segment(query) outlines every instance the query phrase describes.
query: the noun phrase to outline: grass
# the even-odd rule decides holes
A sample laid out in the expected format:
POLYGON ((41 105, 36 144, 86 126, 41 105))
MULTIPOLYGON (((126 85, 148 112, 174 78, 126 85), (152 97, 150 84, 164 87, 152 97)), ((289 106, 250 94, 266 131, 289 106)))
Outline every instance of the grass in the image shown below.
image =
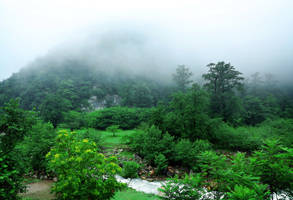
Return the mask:
POLYGON ((124 146, 126 145, 127 141, 126 137, 135 134, 135 131, 133 130, 122 130, 118 132, 117 132, 115 137, 111 132, 103 131, 99 131, 99 134, 101 134, 101 138, 102 146, 109 148, 112 148, 124 146))
MULTIPOLYGON (((135 134, 135 130, 121 130, 117 132, 115 136, 113 136, 112 132, 105 131, 92 129, 89 129, 90 135, 90 137, 98 137, 101 142, 101 144, 103 147, 112 149, 114 148, 125 147, 125 146, 127 142, 127 136, 131 136, 131 135, 135 134)), ((85 134, 88 130, 86 129, 83 129, 76 131, 81 134, 85 134)))
POLYGON ((156 196, 151 194, 146 194, 142 192, 138 192, 132 189, 128 189, 116 193, 113 199, 114 200, 158 200, 160 199, 156 196))

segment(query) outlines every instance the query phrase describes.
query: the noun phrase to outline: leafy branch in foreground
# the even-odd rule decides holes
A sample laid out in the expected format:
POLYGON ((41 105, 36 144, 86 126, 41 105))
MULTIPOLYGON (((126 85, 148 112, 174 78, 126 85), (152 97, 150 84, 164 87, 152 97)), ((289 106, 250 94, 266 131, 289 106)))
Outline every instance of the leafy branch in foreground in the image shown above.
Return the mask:
POLYGON ((115 176, 122 169, 118 166, 116 157, 107 158, 102 154, 97 152, 97 148, 95 143, 87 139, 77 140, 74 132, 69 132, 65 130, 60 130, 56 140, 56 144, 47 155, 49 162, 49 168, 57 175, 58 181, 53 186, 52 191, 56 193, 58 199, 67 200, 71 199, 90 200, 96 199, 103 200, 111 199, 114 195, 116 191, 121 189, 124 185, 116 181, 115 176))

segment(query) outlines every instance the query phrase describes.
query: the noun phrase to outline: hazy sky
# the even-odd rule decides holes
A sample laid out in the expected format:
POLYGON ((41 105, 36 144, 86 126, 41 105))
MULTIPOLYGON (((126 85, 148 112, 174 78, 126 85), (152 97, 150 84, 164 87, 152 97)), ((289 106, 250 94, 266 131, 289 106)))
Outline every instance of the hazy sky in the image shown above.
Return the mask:
POLYGON ((134 0, 29 0, 0 0, 0 81, 6 78, 37 58, 46 54, 56 48, 75 44, 74 41, 82 41, 108 31, 120 33, 125 32, 131 34, 132 31, 145 37, 149 43, 147 52, 152 52, 154 59, 166 61, 165 67, 185 64, 195 71, 202 71, 209 62, 223 61, 230 62, 239 70, 247 74, 258 71, 275 73, 285 79, 293 78, 293 0, 184 0, 172 1, 148 0, 144 1, 134 0))

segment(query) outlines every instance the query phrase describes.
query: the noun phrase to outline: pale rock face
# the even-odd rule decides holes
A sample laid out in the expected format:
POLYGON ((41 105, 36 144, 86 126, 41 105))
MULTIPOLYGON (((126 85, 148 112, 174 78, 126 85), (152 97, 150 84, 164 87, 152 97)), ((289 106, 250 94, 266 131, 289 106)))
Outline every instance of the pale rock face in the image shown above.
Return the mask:
POLYGON ((90 106, 93 110, 98 110, 103 109, 109 106, 119 106, 121 103, 121 97, 117 95, 106 95, 104 98, 100 99, 97 98, 97 96, 92 96, 88 101, 88 102, 90 106))

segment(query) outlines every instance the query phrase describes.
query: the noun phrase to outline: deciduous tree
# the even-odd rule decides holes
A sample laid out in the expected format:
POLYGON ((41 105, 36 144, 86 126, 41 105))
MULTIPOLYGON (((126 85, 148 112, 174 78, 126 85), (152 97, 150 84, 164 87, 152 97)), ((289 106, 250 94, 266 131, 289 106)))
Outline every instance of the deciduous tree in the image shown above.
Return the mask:
POLYGON ((189 67, 188 69, 185 65, 178 65, 177 69, 176 67, 176 72, 177 73, 173 74, 173 80, 175 81, 177 85, 179 90, 184 92, 189 84, 192 83, 192 80, 190 80, 191 76, 193 75, 191 71, 190 73, 189 67))
POLYGON ((203 74, 203 78, 207 81, 205 86, 211 93, 211 111, 213 115, 222 117, 225 121, 229 121, 235 113, 231 113, 231 111, 234 111, 237 106, 237 98, 235 98, 235 90, 239 90, 242 88, 244 79, 241 75, 242 73, 238 71, 229 63, 221 62, 216 63, 218 64, 211 63, 206 66, 210 69, 207 74, 203 74))

